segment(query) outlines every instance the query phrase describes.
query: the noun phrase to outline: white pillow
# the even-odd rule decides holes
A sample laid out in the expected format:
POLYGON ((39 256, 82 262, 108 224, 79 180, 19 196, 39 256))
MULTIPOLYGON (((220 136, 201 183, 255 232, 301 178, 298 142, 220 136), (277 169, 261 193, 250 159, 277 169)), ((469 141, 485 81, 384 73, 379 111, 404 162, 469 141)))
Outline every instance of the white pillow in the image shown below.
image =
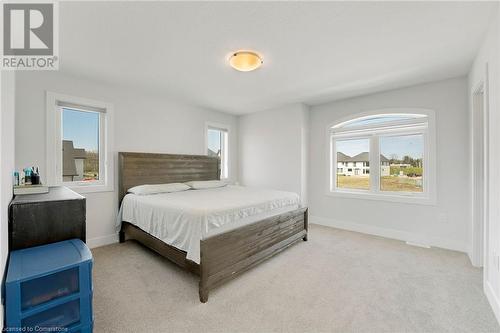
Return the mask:
POLYGON ((212 180, 208 181, 194 181, 186 182, 185 184, 189 186, 193 189, 206 189, 223 187, 228 185, 229 184, 225 181, 217 180, 212 180))
POLYGON ((138 195, 146 195, 164 193, 169 193, 176 192, 185 191, 191 188, 185 184, 179 183, 167 183, 165 184, 139 185, 129 189, 128 192, 138 195))

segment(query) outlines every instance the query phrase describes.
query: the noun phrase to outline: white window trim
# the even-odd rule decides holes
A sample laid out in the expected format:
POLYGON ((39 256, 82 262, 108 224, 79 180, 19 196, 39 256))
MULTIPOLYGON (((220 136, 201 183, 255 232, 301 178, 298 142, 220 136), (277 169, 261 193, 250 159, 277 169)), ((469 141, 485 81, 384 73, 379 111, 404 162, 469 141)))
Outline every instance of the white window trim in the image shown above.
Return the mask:
POLYGON ((46 91, 46 183, 50 186, 66 186, 80 193, 102 192, 114 190, 113 159, 113 104, 80 97, 73 96, 46 91), (64 103, 90 107, 94 108, 105 109, 107 112, 100 114, 100 137, 99 148, 100 156, 104 156, 104 160, 100 159, 100 172, 104 175, 103 179, 95 183, 77 182, 63 182, 62 177, 62 145, 61 118, 60 107, 57 103, 64 103))
POLYGON ((217 129, 222 130, 227 132, 227 146, 226 165, 225 165, 227 172, 227 177, 222 177, 222 168, 223 166, 221 164, 221 179, 223 180, 227 180, 231 178, 230 167, 231 163, 230 162, 230 146, 229 144, 231 136, 231 128, 228 124, 224 124, 220 123, 207 121, 205 124, 205 135, 204 150, 205 154, 208 154, 208 130, 211 129, 217 129))
POLYGON ((342 118, 327 126, 326 135, 327 164, 326 173, 328 181, 326 185, 326 195, 329 196, 358 199, 379 200, 383 201, 429 205, 437 205, 436 150, 435 114, 434 110, 414 108, 390 108, 373 110, 342 118), (380 173, 380 167, 370 168, 370 190, 344 189, 337 189, 335 173, 337 166, 335 146, 335 138, 370 138, 370 165, 380 166, 379 136, 400 135, 409 135, 413 134, 424 134, 424 193, 394 192, 380 191, 379 185, 380 173), (346 129, 336 130, 334 135, 332 129, 355 119, 381 114, 385 115, 404 114, 419 114, 426 115, 427 126, 423 126, 417 117, 416 120, 395 122, 398 126, 392 129, 382 129, 383 126, 372 125, 365 128, 346 129))

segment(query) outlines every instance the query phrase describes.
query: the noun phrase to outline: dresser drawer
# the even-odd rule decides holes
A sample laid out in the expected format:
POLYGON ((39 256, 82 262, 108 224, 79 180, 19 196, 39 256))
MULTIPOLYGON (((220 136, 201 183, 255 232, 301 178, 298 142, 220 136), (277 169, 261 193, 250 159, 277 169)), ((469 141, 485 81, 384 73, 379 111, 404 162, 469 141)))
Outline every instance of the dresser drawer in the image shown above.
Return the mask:
POLYGON ((21 328, 32 328, 37 327, 41 329, 52 328, 66 328, 72 325, 74 325, 80 322, 80 300, 76 299, 67 303, 64 303, 44 311, 22 319, 21 324, 21 328))
POLYGON ((75 267, 67 270, 62 271, 39 278, 22 282, 20 287, 21 289, 21 308, 23 311, 30 308, 53 300, 62 297, 79 292, 79 267, 75 267))

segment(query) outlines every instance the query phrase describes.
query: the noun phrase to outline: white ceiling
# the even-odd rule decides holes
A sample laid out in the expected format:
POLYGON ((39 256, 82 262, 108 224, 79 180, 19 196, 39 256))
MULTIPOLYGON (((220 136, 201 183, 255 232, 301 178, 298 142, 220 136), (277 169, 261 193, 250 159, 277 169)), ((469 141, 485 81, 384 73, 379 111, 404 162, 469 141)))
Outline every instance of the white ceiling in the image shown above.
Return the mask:
POLYGON ((95 80, 134 87, 202 106, 236 114, 259 111, 294 102, 316 104, 336 99, 467 74, 487 27, 490 16, 496 3, 463 2, 213 2, 60 2, 60 58, 62 71, 95 80), (230 52, 241 49, 249 49, 261 52, 265 64, 258 70, 248 73, 237 72, 226 64, 230 52))

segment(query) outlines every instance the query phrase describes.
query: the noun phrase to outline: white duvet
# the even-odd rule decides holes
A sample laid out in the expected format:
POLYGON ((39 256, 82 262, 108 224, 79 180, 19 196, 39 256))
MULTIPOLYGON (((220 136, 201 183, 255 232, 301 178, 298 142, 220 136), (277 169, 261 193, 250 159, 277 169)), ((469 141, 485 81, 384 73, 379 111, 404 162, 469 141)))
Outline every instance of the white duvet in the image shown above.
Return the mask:
POLYGON ((298 208, 300 199, 296 193, 243 187, 230 185, 225 187, 148 195, 140 195, 128 194, 124 197, 120 211, 119 222, 124 221, 129 222, 168 244, 187 252, 187 259, 200 263, 200 240, 225 231, 249 224, 258 220, 298 208))

